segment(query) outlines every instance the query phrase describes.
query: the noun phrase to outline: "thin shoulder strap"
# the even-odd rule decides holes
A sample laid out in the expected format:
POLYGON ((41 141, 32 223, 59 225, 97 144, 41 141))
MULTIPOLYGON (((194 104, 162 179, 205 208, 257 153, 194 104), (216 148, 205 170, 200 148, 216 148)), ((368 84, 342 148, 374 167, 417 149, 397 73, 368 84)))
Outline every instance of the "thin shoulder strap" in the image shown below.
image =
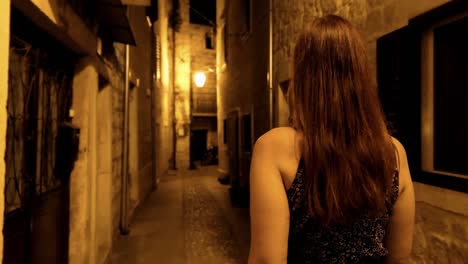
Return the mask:
POLYGON ((399 167, 400 163, 399 158, 399 154, 397 146, 394 143, 392 139, 392 144, 395 151, 395 157, 396 155, 395 159, 396 157, 395 162, 396 160, 395 168, 398 173, 399 171, 399 167))
MULTIPOLYGON (((399 194, 399 187, 400 189, 399 182, 399 173, 400 165, 399 152, 397 147, 392 140, 392 144, 395 150, 396 159, 394 160, 396 161, 395 168, 395 173, 394 173, 392 181, 393 183, 391 195, 391 205, 393 206, 397 199, 399 194)), ((391 207, 389 210, 391 211, 391 207)))

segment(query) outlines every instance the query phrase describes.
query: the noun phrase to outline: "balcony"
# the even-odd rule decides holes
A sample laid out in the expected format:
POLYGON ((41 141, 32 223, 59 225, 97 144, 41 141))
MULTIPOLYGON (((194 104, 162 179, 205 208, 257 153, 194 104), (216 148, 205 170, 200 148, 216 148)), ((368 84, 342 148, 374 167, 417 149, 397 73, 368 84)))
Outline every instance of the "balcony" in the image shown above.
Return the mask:
POLYGON ((193 96, 193 116, 216 116, 217 112, 216 99, 216 94, 214 93, 195 93, 193 96))

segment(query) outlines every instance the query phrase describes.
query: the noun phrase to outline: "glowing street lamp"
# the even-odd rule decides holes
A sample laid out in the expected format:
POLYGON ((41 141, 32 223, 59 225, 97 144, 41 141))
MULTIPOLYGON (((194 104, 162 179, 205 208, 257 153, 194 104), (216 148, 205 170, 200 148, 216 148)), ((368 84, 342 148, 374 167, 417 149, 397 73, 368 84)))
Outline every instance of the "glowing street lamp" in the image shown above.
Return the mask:
POLYGON ((206 77, 205 73, 201 72, 199 72, 194 75, 194 77, 195 85, 199 88, 205 87, 204 86, 206 81, 206 77))

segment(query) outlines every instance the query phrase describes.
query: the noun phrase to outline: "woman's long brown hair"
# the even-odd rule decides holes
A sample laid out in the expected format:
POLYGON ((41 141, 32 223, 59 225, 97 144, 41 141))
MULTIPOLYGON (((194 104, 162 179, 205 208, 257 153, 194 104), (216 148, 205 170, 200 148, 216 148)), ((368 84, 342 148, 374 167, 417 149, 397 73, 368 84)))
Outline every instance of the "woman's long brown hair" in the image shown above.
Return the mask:
POLYGON ((294 52, 293 78, 288 94, 289 105, 294 127, 303 134, 302 157, 304 161, 304 176, 308 205, 311 215, 322 224, 327 225, 344 223, 368 213, 379 214, 385 210, 385 204, 396 162, 395 153, 380 104, 374 79, 370 70, 364 44, 359 33, 347 20, 335 15, 329 15, 315 20, 299 37, 294 52))

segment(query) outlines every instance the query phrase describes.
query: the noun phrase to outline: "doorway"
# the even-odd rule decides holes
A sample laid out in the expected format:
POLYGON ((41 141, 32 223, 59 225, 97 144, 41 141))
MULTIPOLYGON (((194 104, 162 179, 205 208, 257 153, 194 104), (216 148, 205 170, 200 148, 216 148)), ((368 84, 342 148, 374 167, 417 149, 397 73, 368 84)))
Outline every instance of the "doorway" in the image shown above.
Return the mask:
POLYGON ((193 130, 191 131, 190 144, 190 158, 191 162, 195 163, 200 162, 203 160, 205 152, 206 152, 207 148, 207 140, 208 130, 204 129, 196 129, 198 130, 193 130))
POLYGON ((229 165, 230 189, 231 201, 235 204, 239 204, 241 196, 241 187, 240 168, 239 145, 239 111, 233 111, 228 114, 226 124, 226 132, 228 152, 229 165))

